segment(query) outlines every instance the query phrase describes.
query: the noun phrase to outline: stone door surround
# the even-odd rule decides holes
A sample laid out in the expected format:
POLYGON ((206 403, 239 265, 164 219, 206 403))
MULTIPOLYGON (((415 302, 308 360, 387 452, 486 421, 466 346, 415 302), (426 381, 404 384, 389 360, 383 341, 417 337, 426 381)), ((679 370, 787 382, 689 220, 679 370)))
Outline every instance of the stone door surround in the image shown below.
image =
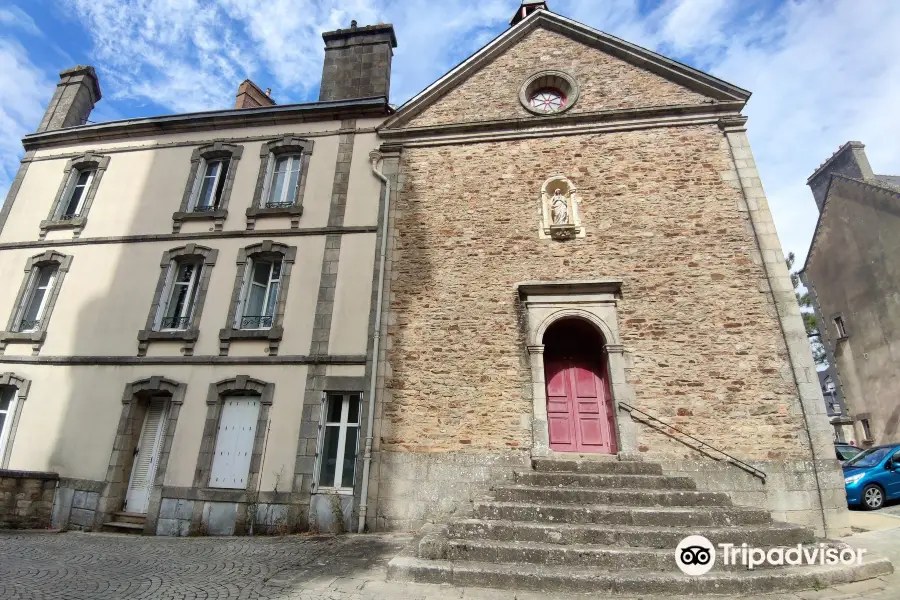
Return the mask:
POLYGON ((621 280, 615 279, 571 281, 535 281, 517 283, 515 288, 525 316, 526 338, 531 374, 533 408, 532 431, 532 457, 564 457, 572 455, 551 451, 549 444, 544 356, 544 335, 550 325, 561 319, 572 318, 582 319, 595 327, 601 334, 604 341, 603 351, 607 354, 608 374, 612 399, 616 438, 620 457, 626 456, 632 458, 637 456, 636 432, 632 423, 618 418, 618 402, 634 403, 633 392, 625 377, 625 351, 620 339, 616 309, 617 300, 621 298, 621 280))

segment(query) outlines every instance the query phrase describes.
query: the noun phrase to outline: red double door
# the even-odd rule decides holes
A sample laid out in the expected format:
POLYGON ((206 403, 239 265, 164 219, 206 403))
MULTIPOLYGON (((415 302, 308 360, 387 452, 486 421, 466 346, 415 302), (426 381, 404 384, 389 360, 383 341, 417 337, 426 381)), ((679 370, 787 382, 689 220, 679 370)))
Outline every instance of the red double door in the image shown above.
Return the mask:
POLYGON ((555 451, 576 452, 617 453, 612 404, 605 366, 587 357, 547 356, 545 362, 545 370, 547 389, 547 410, 550 448, 555 451))

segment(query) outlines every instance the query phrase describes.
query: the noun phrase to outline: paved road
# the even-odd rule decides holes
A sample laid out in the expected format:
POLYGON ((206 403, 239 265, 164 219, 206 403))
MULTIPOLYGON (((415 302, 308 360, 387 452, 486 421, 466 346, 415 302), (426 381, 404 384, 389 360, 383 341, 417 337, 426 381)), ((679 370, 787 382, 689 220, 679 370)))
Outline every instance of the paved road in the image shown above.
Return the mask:
MULTIPOLYGON (((587 597, 386 582, 385 574, 387 562, 412 538, 408 535, 293 536, 278 538, 192 538, 182 539, 73 532, 58 534, 0 532, 0 600, 95 600, 118 599, 167 600, 258 600, 544 600, 587 597)), ((900 595, 900 573, 882 578, 818 591, 759 597, 755 600, 896 600, 900 595)), ((846 541, 888 558, 900 566, 900 528, 860 534, 846 541)), ((669 595, 665 600, 679 600, 669 595)))

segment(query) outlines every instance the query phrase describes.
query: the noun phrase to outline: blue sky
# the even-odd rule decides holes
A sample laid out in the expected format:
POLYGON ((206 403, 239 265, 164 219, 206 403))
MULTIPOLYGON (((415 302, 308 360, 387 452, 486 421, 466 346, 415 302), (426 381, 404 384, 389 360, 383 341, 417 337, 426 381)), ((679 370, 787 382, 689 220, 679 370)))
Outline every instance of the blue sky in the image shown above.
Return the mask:
MULTIPOLYGON (((249 76, 282 104, 316 99, 322 64, 322 31, 348 26, 352 18, 361 24, 392 22, 398 38, 392 81, 392 102, 399 105, 506 28, 519 0, 111 0, 0 0, 0 86, 5 92, 0 109, 0 194, 4 197, 22 154, 20 137, 36 128, 61 70, 80 63, 96 66, 104 96, 90 119, 94 121, 232 107, 238 82, 249 76)), ((863 140, 875 172, 900 174, 900 79, 900 0, 753 0, 547 0, 554 11, 709 72, 753 92, 748 108, 750 138, 785 250, 804 256, 818 215, 804 180, 841 144, 850 139, 863 140)))

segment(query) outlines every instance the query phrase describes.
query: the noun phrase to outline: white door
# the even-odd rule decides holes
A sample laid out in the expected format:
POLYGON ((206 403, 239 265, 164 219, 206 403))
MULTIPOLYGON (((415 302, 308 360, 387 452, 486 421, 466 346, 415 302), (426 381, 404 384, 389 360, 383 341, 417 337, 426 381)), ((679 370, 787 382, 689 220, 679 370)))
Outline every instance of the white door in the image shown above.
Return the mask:
POLYGON ((165 421, 167 410, 167 399, 154 399, 148 405, 137 448, 126 497, 125 511, 132 513, 145 514, 147 509, 161 449, 165 421))

